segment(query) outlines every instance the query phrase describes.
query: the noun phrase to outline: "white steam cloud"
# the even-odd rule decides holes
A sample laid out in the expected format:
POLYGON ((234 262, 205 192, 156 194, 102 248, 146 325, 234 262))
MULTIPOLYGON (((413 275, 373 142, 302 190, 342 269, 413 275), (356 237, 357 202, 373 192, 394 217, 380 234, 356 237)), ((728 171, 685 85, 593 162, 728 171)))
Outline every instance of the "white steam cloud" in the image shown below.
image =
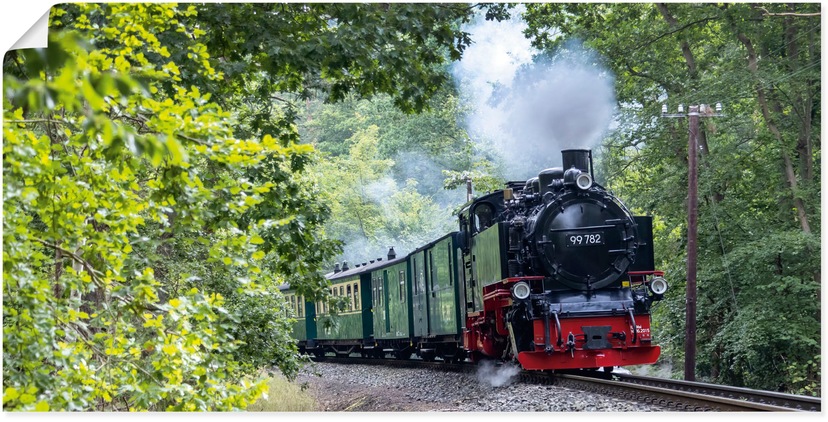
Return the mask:
POLYGON ((462 60, 454 66, 453 71, 464 99, 472 102, 473 110, 466 121, 468 134, 479 143, 493 145, 504 160, 506 177, 513 180, 524 180, 535 175, 541 170, 561 164, 560 150, 571 148, 592 148, 598 144, 610 123, 615 109, 614 78, 600 63, 599 57, 574 42, 567 43, 555 54, 547 56, 532 48, 523 34, 526 24, 517 16, 508 21, 498 22, 481 21, 467 28, 475 43, 466 50, 462 60))
POLYGON ((493 362, 484 360, 480 364, 477 373, 477 378, 480 383, 488 385, 492 387, 499 387, 511 384, 515 376, 520 372, 520 368, 516 365, 508 363, 497 367, 493 362))

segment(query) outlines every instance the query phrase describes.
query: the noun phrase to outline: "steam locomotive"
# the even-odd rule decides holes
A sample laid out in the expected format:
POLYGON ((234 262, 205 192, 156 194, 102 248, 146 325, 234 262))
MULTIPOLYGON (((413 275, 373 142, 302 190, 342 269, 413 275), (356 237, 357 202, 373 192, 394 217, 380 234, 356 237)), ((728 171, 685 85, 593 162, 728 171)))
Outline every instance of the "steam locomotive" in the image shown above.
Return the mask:
POLYGON ((306 302, 288 287, 283 290, 297 317, 293 332, 302 351, 319 355, 331 352, 345 356, 354 353, 376 357, 391 355, 404 360, 415 354, 424 360, 442 359, 446 361, 496 359, 518 362, 526 370, 590 369, 655 363, 661 350, 653 341, 650 328, 650 306, 661 299, 668 287, 662 272, 654 269, 651 217, 633 215, 617 197, 594 181, 591 150, 575 149, 562 151, 563 167, 548 169, 524 182, 508 182, 505 188, 472 200, 458 212, 459 229, 400 257, 391 248, 386 256, 351 266, 346 262, 327 275, 332 295, 343 297, 347 308, 332 314, 324 302, 306 302))

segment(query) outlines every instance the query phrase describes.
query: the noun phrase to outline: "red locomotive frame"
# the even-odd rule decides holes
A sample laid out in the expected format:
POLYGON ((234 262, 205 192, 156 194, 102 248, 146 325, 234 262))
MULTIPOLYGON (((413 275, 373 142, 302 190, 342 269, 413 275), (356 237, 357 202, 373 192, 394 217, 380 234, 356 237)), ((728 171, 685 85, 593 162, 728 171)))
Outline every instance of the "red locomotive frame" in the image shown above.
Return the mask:
MULTIPOLYGON (((523 368, 530 370, 558 370, 623 366, 655 363, 660 354, 660 347, 652 344, 650 314, 635 314, 631 310, 615 315, 589 316, 562 316, 555 322, 548 324, 548 334, 543 319, 533 319, 534 351, 522 351, 517 354, 517 359, 523 368), (606 340, 611 347, 589 348, 584 327, 609 327, 610 336, 606 340), (551 351, 547 352, 544 347, 547 334, 550 341, 551 351)), ((544 277, 537 276, 507 278, 483 288, 483 311, 467 313, 463 335, 463 343, 473 360, 480 354, 492 357, 515 358, 508 350, 509 332, 506 321, 506 315, 513 303, 510 287, 520 281, 534 282, 542 281, 544 277)), ((650 277, 663 276, 663 271, 639 271, 628 273, 630 277, 629 286, 638 286, 649 282, 650 277)))

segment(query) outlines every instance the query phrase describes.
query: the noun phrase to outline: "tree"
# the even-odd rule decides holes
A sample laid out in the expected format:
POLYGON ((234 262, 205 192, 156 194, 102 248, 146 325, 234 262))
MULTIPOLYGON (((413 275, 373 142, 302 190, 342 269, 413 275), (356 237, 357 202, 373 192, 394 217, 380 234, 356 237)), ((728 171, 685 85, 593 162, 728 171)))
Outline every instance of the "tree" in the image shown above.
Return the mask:
MULTIPOLYGON (((203 410, 243 408, 266 391, 263 381, 248 382, 233 355, 239 346, 229 332, 237 317, 226 310, 224 298, 218 293, 192 288, 170 297, 156 277, 151 262, 143 252, 163 245, 163 233, 175 227, 181 230, 225 230, 224 237, 212 245, 217 253, 213 258, 230 266, 255 266, 259 255, 256 229, 231 231, 230 218, 215 218, 218 213, 237 216, 262 200, 261 194, 277 185, 253 185, 230 179, 206 187, 194 165, 202 161, 238 170, 257 164, 267 154, 291 156, 310 152, 300 147, 279 147, 273 138, 239 141, 231 137, 225 114, 195 90, 182 89, 172 98, 150 97, 154 82, 142 86, 132 75, 109 70, 126 51, 86 50, 76 31, 52 34, 50 49, 24 52, 15 59, 26 79, 9 76, 3 81, 8 94, 4 109, 4 408, 10 410, 88 409, 109 410, 203 410), (124 120, 141 122, 139 127, 120 123, 124 120)), ((148 33, 176 29, 175 24, 165 21, 142 27, 148 33)), ((172 79, 171 65, 166 70, 143 68, 144 73, 172 79)), ((178 12, 173 6, 158 5, 157 13, 178 12)), ((256 294, 253 284, 239 287, 256 294)))

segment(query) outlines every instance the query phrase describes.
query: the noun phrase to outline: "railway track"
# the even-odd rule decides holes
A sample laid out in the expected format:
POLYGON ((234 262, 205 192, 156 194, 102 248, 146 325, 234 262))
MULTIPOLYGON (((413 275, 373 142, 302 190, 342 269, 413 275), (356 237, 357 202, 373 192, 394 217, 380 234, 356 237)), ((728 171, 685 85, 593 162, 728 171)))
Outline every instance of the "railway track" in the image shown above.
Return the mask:
MULTIPOLYGON (((817 397, 804 396, 703 383, 613 373, 611 376, 602 372, 585 372, 581 374, 556 374, 534 371, 522 371, 518 378, 523 382, 554 385, 655 405, 675 410, 690 411, 750 411, 755 412, 770 411, 785 412, 794 411, 821 412, 821 399, 817 397)), ((354 357, 326 357, 312 360, 341 364, 356 364, 379 365, 414 368, 426 367, 443 371, 474 372, 478 367, 470 363, 425 362, 420 360, 370 359, 354 357)))
POLYGON ((821 411, 821 399, 819 398, 703 383, 619 374, 613 374, 611 379, 603 379, 591 376, 565 375, 556 375, 555 385, 573 388, 651 404, 678 410, 697 411, 821 411))

